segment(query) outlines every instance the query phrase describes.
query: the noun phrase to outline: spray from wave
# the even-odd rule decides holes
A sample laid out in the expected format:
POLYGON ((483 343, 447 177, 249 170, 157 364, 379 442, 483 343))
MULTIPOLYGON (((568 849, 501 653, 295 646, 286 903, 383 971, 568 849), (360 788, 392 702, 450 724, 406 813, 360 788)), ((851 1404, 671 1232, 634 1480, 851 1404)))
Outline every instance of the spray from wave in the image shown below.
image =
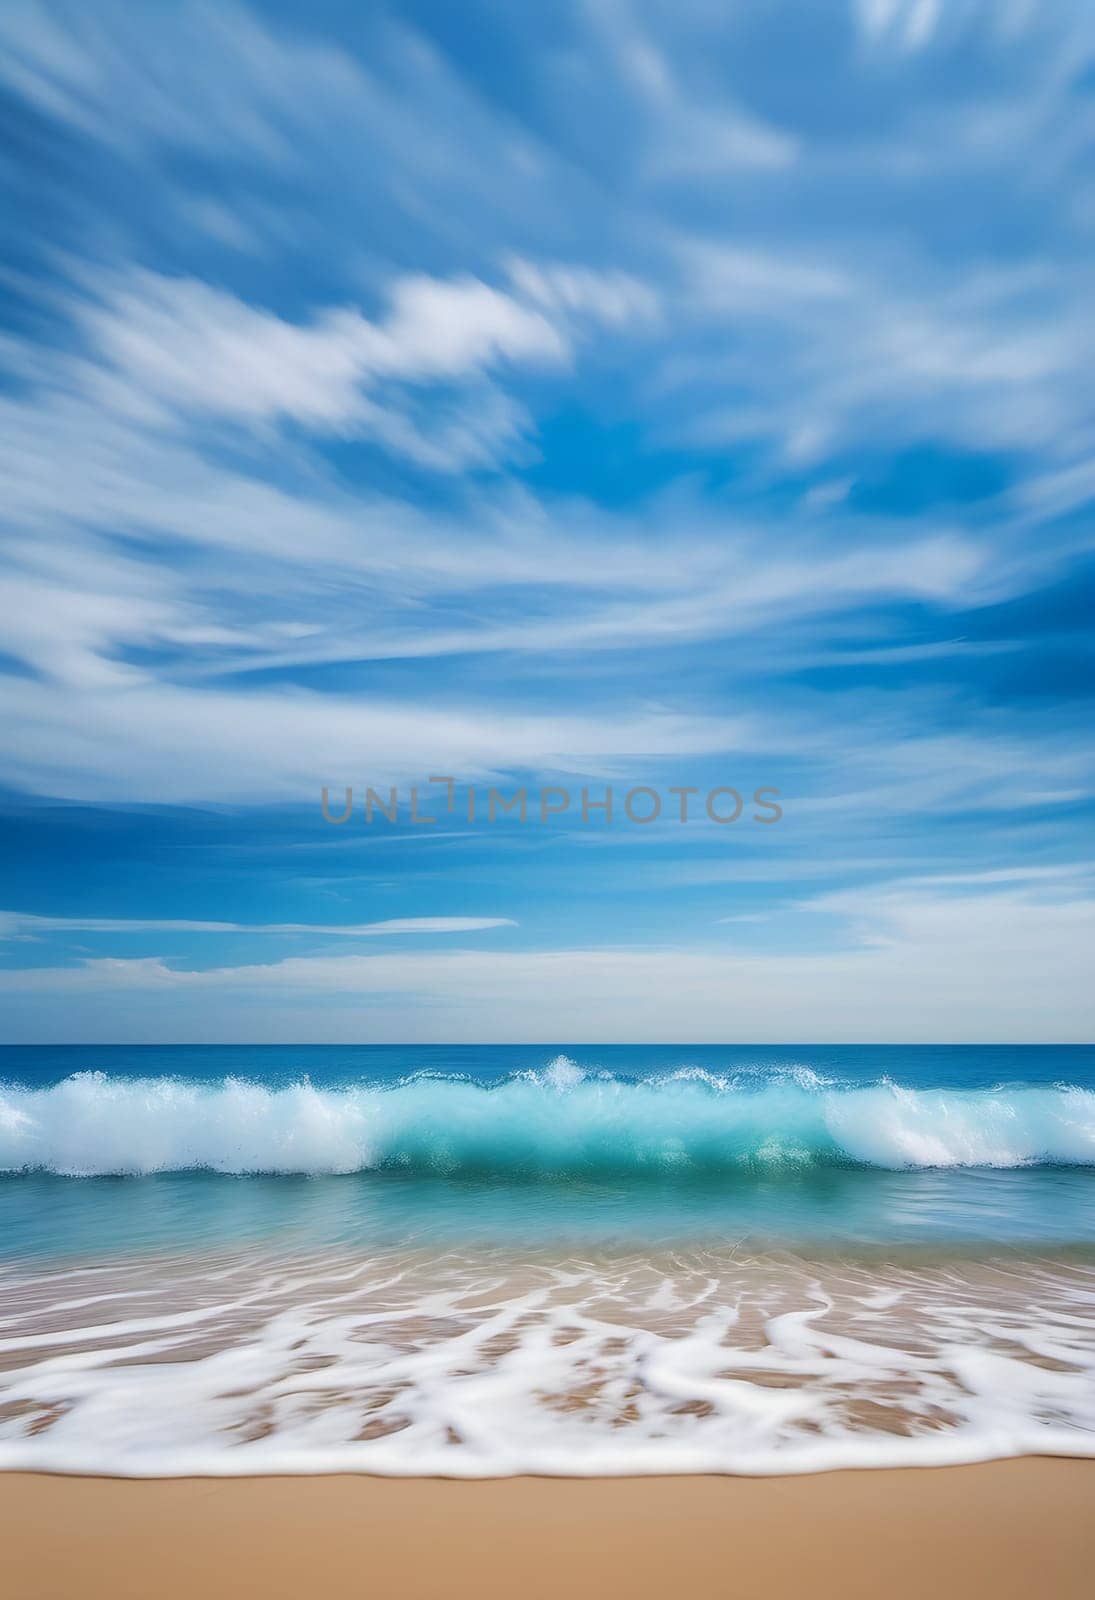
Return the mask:
POLYGON ((885 1081, 866 1087, 834 1084, 805 1069, 747 1086, 695 1070, 638 1082, 587 1073, 562 1056, 541 1073, 520 1073, 491 1086, 458 1077, 418 1076, 388 1086, 362 1085, 320 1089, 304 1081, 278 1088, 233 1078, 210 1084, 164 1077, 136 1080, 82 1072, 48 1088, 0 1087, 0 1171, 89 1176, 200 1170, 242 1174, 334 1174, 367 1171, 501 1178, 698 1177, 850 1166, 884 1169, 1095 1166, 1095 1092, 1071 1086, 965 1090, 911 1090, 885 1081))

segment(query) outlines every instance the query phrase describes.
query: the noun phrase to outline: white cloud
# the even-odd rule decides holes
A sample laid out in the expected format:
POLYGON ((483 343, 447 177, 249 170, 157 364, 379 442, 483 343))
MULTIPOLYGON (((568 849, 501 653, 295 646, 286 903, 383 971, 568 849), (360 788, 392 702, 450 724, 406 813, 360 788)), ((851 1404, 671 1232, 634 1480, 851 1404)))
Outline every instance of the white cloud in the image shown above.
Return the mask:
MULTIPOLYGON (((187 395, 232 412, 351 405, 349 372, 315 378, 330 330, 278 324, 292 354, 284 368, 261 350, 266 315, 208 287, 138 274, 111 300, 98 361, 10 347, 32 394, 0 400, 8 516, 21 533, 7 542, 0 584, 10 621, 5 648, 37 676, 0 678, 0 700, 9 712, 0 774, 13 785, 76 797, 139 799, 261 798, 313 793, 322 781, 339 782, 361 749, 394 780, 419 776, 425 757, 473 777, 523 765, 603 771, 628 758, 677 756, 740 748, 750 719, 600 704, 583 719, 514 709, 496 717, 490 692, 435 710, 416 698, 400 703, 305 693, 288 684, 255 692, 211 683, 225 673, 299 669, 327 663, 503 652, 558 658, 568 652, 670 647, 689 641, 770 633, 895 597, 946 605, 997 595, 1001 577, 973 542, 943 532, 882 542, 871 536, 836 550, 812 527, 772 541, 681 498, 616 517, 574 500, 553 507, 515 490, 468 498, 458 509, 427 513, 406 502, 350 493, 305 464, 277 486, 204 450, 171 410, 187 395), (96 403, 111 372, 130 404, 96 403)), ((356 323, 376 372, 437 370, 537 345, 533 331, 587 316, 625 323, 652 310, 639 285, 610 275, 514 262, 507 306, 530 305, 532 322, 495 317, 501 292, 424 280, 396 290, 387 320, 356 323), (449 321, 451 292, 483 313, 443 349, 431 350, 415 319, 449 321)))
POLYGON ((2 70, 5 80, 40 110, 107 144, 136 153, 146 141, 207 150, 235 148, 279 165, 292 164, 295 154, 293 135, 313 117, 369 96, 370 81, 351 56, 338 49, 268 29, 240 5, 199 3, 161 9, 155 17, 110 2, 94 7, 15 0, 3 10, 0 32, 6 46, 2 70))
MULTIPOLYGON (((546 714, 539 695, 499 712, 494 688, 436 698, 427 682, 401 701, 215 682, 250 668, 287 673, 326 663, 498 653, 565 662, 568 652, 671 648, 702 639, 752 638, 748 661, 756 672, 793 670, 814 630, 864 606, 901 598, 940 607, 983 603, 1020 590, 1047 555, 1031 545, 1005 566, 972 539, 912 527, 833 544, 827 524, 782 529, 779 540, 715 515, 682 495, 615 517, 577 501, 541 504, 524 492, 472 497, 459 509, 427 514, 404 502, 350 493, 305 471, 276 486, 202 453, 196 438, 95 405, 71 392, 84 373, 53 357, 39 370, 35 395, 0 400, 8 519, 23 532, 7 543, 0 575, 9 623, 5 648, 36 675, 0 677, 6 728, 0 775, 15 787, 78 798, 144 800, 308 798, 325 782, 417 779, 424 770, 454 770, 468 781, 521 767, 607 773, 630 763, 753 749, 843 763, 860 784, 858 812, 874 798, 882 811, 961 802, 978 794, 958 748, 914 743, 917 709, 838 707, 836 728, 819 740, 834 709, 819 702, 776 718, 743 693, 730 714, 679 715, 673 679, 621 703, 609 692, 582 716, 546 714)), ((994 759, 990 786, 1008 803, 1006 760, 1042 769, 1044 792, 1083 791, 1089 780, 1082 762, 1041 761, 1015 740, 994 759)), ((522 294, 578 300, 603 285, 544 272, 522 294)), ((616 286, 603 314, 626 314, 628 294, 616 286)), ((801 806, 842 807, 839 793, 801 806)))
MULTIPOLYGON (((900 81, 884 137, 827 133, 801 139, 750 109, 730 63, 706 41, 736 24, 704 7, 593 5, 574 19, 582 49, 558 68, 589 79, 596 118, 574 102, 573 134, 550 149, 416 34, 365 18, 353 54, 237 8, 183 4, 162 14, 105 3, 94 7, 14 4, 1 19, 8 85, 47 116, 109 146, 136 184, 177 148, 218 162, 180 209, 201 232, 200 251, 176 259, 206 261, 211 231, 236 252, 222 270, 270 290, 264 306, 199 279, 89 263, 152 252, 152 233, 90 232, 80 294, 44 272, 38 310, 75 325, 84 343, 5 341, 14 377, 0 404, 6 515, 17 529, 0 574, 9 652, 24 672, 0 683, 10 729, 0 774, 15 785, 88 798, 266 797, 308 792, 363 748, 395 776, 417 776, 425 748, 472 777, 518 760, 611 769, 614 763, 753 747, 849 764, 862 812, 1009 802, 994 728, 958 747, 914 738, 938 710, 956 726, 976 715, 942 696, 826 699, 805 681, 816 665, 893 669, 952 649, 932 639, 864 656, 851 619, 906 600, 917 613, 990 603, 1020 592, 1049 569, 1059 543, 1029 538, 1034 516, 1081 501, 1095 432, 1088 377, 1095 346, 1082 261, 1063 250, 986 274, 909 212, 902 248, 869 215, 883 161, 951 182, 967 161, 1009 161, 1024 130, 1049 126, 1080 51, 1066 27, 998 97, 957 96, 967 127, 900 81), (315 436, 353 435, 437 472, 500 467, 527 445, 533 426, 506 375, 563 366, 606 331, 662 339, 619 374, 641 441, 766 442, 775 461, 711 497, 722 508, 842 450, 897 450, 909 437, 1042 454, 1042 478, 964 533, 935 518, 877 523, 823 493, 760 527, 678 491, 624 515, 495 483, 489 492, 444 485, 428 510, 352 486, 311 444, 315 436), (660 679, 651 653, 731 638, 750 643, 721 651, 720 685, 695 717, 676 715, 701 692, 677 667, 660 679), (405 697, 301 692, 326 664, 380 662, 405 697), (578 651, 587 670, 585 714, 545 714, 559 681, 531 688, 530 658, 576 685, 578 651), (710 205, 660 204, 653 180, 699 178, 710 205), (762 673, 799 680, 788 715, 768 716, 762 673), (505 655, 505 681, 471 660, 427 683, 427 659, 505 655), (643 679, 611 682, 607 651, 645 651, 643 679), (313 223, 339 270, 301 273, 313 223), (277 287, 304 280, 328 285, 288 311, 277 287), (433 263, 432 275, 390 269, 379 252, 395 237, 399 261, 433 263), (643 276, 603 266, 607 238, 643 276), (558 259, 577 238, 601 265, 558 259), (250 671, 282 676, 252 693, 250 671), (684 216, 712 237, 679 237, 684 216), (1001 158, 984 130, 1008 132, 1001 158), (869 222, 848 230, 850 199, 869 222)), ((907 45, 939 44, 950 23, 922 0, 874 3, 856 69, 875 74, 907 45)), ((1089 774, 1046 739, 1051 761, 1011 795, 1051 803, 1086 792, 1089 774)), ((831 785, 802 806, 804 821, 850 805, 831 785)), ((557 57, 543 50, 530 71, 543 92, 557 57)), ((173 176, 167 195, 173 229, 187 187, 173 176)), ((994 7, 959 6, 983 25, 994 7)))
POLYGON ((722 315, 758 312, 782 318, 802 307, 811 307, 849 299, 856 292, 856 280, 838 267, 816 263, 783 253, 688 238, 679 244, 679 254, 686 273, 687 288, 702 309, 722 315))
POLYGON ((13 911, 0 911, 0 939, 35 937, 44 934, 78 932, 131 934, 161 932, 177 933, 271 935, 317 935, 355 938, 412 935, 459 934, 519 925, 511 919, 493 917, 431 916, 405 917, 358 924, 322 924, 300 923, 242 924, 229 922, 170 919, 80 917, 51 917, 13 911))
POLYGON ((683 85, 665 50, 658 48, 641 26, 633 8, 623 0, 601 0, 587 9, 587 15, 621 80, 640 96, 647 114, 641 169, 646 180, 707 179, 737 172, 772 172, 791 166, 798 154, 798 141, 783 129, 757 115, 725 93, 700 99, 693 83, 683 85))
POLYGON ((518 369, 564 368, 599 327, 635 330, 657 314, 653 290, 624 273, 511 259, 504 288, 467 274, 444 278, 407 273, 387 281, 380 315, 370 319, 355 305, 323 306, 292 319, 251 303, 212 283, 135 268, 82 271, 76 293, 53 292, 51 309, 73 323, 80 348, 62 352, 10 338, 0 342, 0 351, 13 374, 74 418, 74 406, 90 408, 81 430, 92 436, 111 424, 128 429, 127 454, 163 450, 167 440, 215 418, 261 434, 269 447, 282 424, 295 423, 313 436, 364 437, 428 470, 445 473, 499 465, 524 449, 533 425, 523 406, 502 385, 518 369))
MULTIPOLYGON (((291 419, 320 430, 381 431, 374 395, 385 384, 413 385, 478 379, 501 363, 561 363, 571 356, 576 314, 611 322, 652 309, 653 295, 622 275, 518 264, 513 280, 526 294, 509 293, 469 276, 444 280, 416 274, 397 279, 389 288, 387 313, 373 322, 352 306, 329 308, 304 321, 290 321, 204 282, 138 270, 97 284, 80 317, 96 361, 107 370, 85 365, 84 373, 95 397, 108 402, 121 391, 133 411, 149 404, 252 423, 291 419)), ((385 441, 398 447, 399 436, 390 428, 385 441)), ((397 404, 394 416, 408 422, 397 404)))
POLYGON ((868 38, 876 42, 892 42, 901 50, 914 51, 924 48, 930 41, 940 21, 942 10, 942 0, 854 0, 854 8, 861 27, 868 38))
POLYGON ((861 260, 846 264, 828 254, 810 260, 798 252, 688 239, 675 244, 683 270, 683 306, 706 341, 704 397, 687 425, 688 436, 708 444, 760 439, 777 446, 784 461, 800 466, 818 463, 847 448, 944 439, 951 449, 1037 451, 1062 460, 1095 448, 1095 415, 1085 377, 1095 356, 1095 324, 1078 273, 1035 266, 943 277, 913 260, 883 273, 861 260), (713 371, 721 370, 724 384, 746 396, 731 407, 711 397, 713 371), (725 333, 712 344, 718 325, 725 333))
POLYGON ((0 973, 0 987, 20 1030, 32 1019, 35 1036, 43 1037, 39 996, 65 994, 67 1026, 78 1028, 94 1020, 96 997, 125 994, 128 1021, 158 1038, 255 1038, 269 1007, 277 1028, 296 1018, 297 1038, 578 1041, 715 1042, 731 1038, 765 1041, 1079 1041, 1089 1039, 1095 1022, 1088 959, 1095 935, 1095 898, 1074 892, 1049 895, 1018 887, 1000 893, 941 894, 923 890, 818 899, 816 908, 860 920, 855 938, 824 936, 817 949, 797 956, 750 950, 751 927, 736 928, 729 946, 696 949, 576 948, 552 951, 464 951, 292 958, 268 964, 184 972, 155 957, 133 961, 93 960, 80 967, 0 973), (301 1009, 309 996, 324 996, 323 1013, 301 1009), (140 996, 156 1000, 153 1014, 140 1009, 140 996), (195 1018, 194 998, 201 995, 201 1018, 195 1018))
POLYGON ((420 699, 406 703, 293 691, 196 690, 160 684, 135 685, 118 694, 87 690, 79 697, 24 679, 0 678, 0 713, 6 725, 2 772, 9 783, 62 797, 187 803, 210 799, 259 802, 315 800, 323 785, 418 782, 434 771, 455 773, 463 781, 479 781, 517 770, 591 772, 620 770, 640 757, 652 759, 726 750, 741 745, 746 729, 741 718, 676 714, 657 709, 630 715, 503 711, 486 701, 481 709, 445 710, 420 699))
POLYGON ((515 286, 527 300, 545 307, 553 313, 587 314, 606 324, 625 325, 646 322, 656 317, 659 309, 659 297, 650 286, 621 271, 595 271, 584 267, 555 264, 539 264, 513 257, 509 263, 509 274, 515 286))

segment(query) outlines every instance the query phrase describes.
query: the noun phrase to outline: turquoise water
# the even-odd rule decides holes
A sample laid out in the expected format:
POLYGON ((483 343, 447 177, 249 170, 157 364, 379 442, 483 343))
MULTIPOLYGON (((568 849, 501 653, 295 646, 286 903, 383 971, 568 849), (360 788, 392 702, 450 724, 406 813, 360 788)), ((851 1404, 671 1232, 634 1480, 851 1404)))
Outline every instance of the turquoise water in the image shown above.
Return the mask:
POLYGON ((169 1475, 341 1471, 478 1476, 515 1473, 776 1472, 971 1461, 1028 1453, 1095 1456, 1095 1051, 1081 1049, 565 1047, 7 1050, 0 1064, 0 1468, 169 1475))
POLYGON ((399 1245, 729 1242, 799 1246, 1085 1246, 1095 1243, 1095 1050, 1085 1047, 572 1047, 54 1047, 0 1050, 0 1251, 6 1258, 115 1255, 135 1250, 273 1240, 304 1245, 399 1245))

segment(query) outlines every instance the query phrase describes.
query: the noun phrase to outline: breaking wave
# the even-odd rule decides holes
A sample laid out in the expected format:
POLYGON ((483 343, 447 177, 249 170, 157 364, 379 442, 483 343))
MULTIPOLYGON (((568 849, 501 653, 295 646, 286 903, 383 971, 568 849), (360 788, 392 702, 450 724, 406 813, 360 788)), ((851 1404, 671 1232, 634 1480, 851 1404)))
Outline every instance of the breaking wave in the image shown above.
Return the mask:
POLYGON ((225 1173, 326 1174, 379 1171, 507 1178, 683 1177, 848 1166, 884 1169, 1095 1166, 1095 1092, 1071 1086, 914 1090, 886 1081, 856 1087, 829 1082, 806 1070, 747 1084, 692 1070, 642 1082, 591 1074, 562 1056, 543 1072, 516 1074, 491 1086, 460 1077, 418 1075, 397 1083, 318 1088, 305 1081, 278 1087, 232 1078, 212 1083, 162 1077, 139 1080, 82 1072, 48 1088, 0 1086, 0 1172, 46 1171, 73 1176, 121 1175, 202 1169, 225 1173))

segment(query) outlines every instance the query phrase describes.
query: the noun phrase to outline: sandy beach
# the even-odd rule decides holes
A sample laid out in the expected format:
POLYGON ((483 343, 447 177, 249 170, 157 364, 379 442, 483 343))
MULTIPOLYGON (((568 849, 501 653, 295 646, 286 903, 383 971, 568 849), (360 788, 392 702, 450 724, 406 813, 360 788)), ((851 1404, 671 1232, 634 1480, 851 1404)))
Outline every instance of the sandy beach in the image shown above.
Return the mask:
POLYGON ((310 1594, 527 1600, 620 1593, 630 1597, 719 1596, 901 1597, 991 1595, 996 1600, 1040 1593, 1062 1600, 1089 1595, 1095 1550, 1095 1462, 1028 1459, 959 1468, 854 1472, 776 1478, 514 1479, 479 1483, 354 1477, 131 1481, 12 1473, 0 1477, 6 1593, 19 1600, 135 1600, 252 1595, 278 1600, 310 1594))

